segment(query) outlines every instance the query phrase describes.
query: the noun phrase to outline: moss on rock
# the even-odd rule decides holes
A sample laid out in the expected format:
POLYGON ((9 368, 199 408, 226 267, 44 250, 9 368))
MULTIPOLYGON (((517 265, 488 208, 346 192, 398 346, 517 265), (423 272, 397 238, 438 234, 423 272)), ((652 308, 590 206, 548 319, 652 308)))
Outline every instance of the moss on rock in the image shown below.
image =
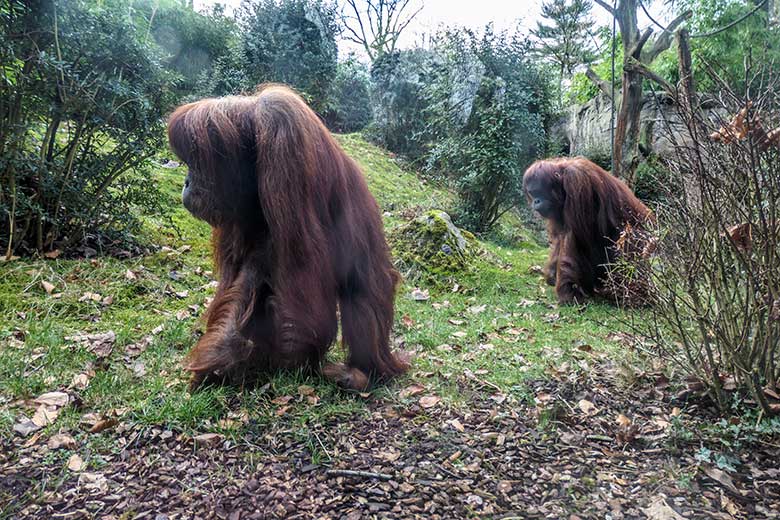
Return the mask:
POLYGON ((391 245, 397 268, 408 278, 426 278, 435 283, 443 283, 451 281, 459 275, 469 272, 482 255, 483 251, 476 238, 473 234, 456 226, 446 212, 439 210, 431 210, 390 231, 388 238, 391 245))

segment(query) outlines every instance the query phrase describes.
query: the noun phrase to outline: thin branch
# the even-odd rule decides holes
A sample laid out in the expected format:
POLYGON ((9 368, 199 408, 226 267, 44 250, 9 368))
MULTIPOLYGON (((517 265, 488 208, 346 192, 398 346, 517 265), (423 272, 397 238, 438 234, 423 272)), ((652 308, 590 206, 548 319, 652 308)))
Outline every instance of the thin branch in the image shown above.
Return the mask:
POLYGON ((630 56, 624 66, 624 69, 637 72, 643 76, 659 84, 671 96, 675 99, 677 99, 677 94, 676 87, 657 74, 655 73, 638 60, 630 56))
POLYGON ((706 33, 696 34, 689 37, 693 38, 697 38, 710 37, 716 35, 729 29, 740 23, 760 10, 768 0, 763 0, 755 6, 752 10, 741 17, 723 27, 714 30, 706 33))
MULTIPOLYGON (((645 63, 650 63, 656 59, 659 54, 670 47, 673 40, 675 29, 693 15, 690 10, 683 13, 672 21, 655 40, 651 49, 642 55, 642 61, 645 63)), ((649 19, 650 17, 641 1, 640 5, 649 19)))
POLYGON ((614 8, 602 0, 594 0, 597 4, 609 12, 612 16, 616 16, 616 12, 614 8))
POLYGON ((603 93, 612 100, 612 88, 610 84, 602 79, 598 75, 592 68, 589 64, 584 71, 587 78, 593 82, 599 89, 603 93))
POLYGON ((637 59, 640 59, 642 49, 649 38, 652 35, 653 31, 652 27, 648 27, 640 37, 638 41, 632 46, 626 54, 627 57, 633 57, 637 59))
POLYGON ((330 469, 326 471, 326 475, 333 476, 343 476, 365 478, 375 479, 382 480, 390 480, 394 477, 389 474, 378 473, 365 471, 353 470, 330 469))

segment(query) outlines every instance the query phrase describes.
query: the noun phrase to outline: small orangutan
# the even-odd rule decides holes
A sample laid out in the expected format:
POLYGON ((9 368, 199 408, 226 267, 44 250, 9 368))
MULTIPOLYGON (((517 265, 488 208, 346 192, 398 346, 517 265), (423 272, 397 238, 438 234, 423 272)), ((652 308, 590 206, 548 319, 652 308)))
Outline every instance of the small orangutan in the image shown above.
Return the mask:
POLYGON ((186 358, 186 368, 192 372, 191 389, 196 389, 208 377, 251 376, 261 371, 303 367, 319 371, 348 389, 363 390, 374 382, 400 375, 408 368, 408 361, 390 351, 389 336, 393 321, 394 294, 400 277, 392 266, 379 209, 357 164, 347 156, 320 120, 298 95, 285 86, 267 85, 253 95, 206 99, 178 107, 169 118, 168 133, 171 149, 189 167, 181 198, 189 212, 211 225, 213 253, 219 279, 216 294, 206 313, 206 331, 186 358), (348 350, 347 362, 322 365, 325 355, 337 337, 339 315, 341 321, 343 342, 348 350))
POLYGON ((586 298, 596 295, 612 297, 606 289, 608 269, 620 252, 619 241, 625 241, 626 230, 641 230, 646 223, 653 219, 652 213, 631 191, 623 182, 584 157, 541 160, 534 163, 526 170, 523 180, 524 189, 528 200, 534 210, 547 221, 551 250, 544 272, 547 283, 555 286, 558 299, 561 304, 582 303, 586 298))

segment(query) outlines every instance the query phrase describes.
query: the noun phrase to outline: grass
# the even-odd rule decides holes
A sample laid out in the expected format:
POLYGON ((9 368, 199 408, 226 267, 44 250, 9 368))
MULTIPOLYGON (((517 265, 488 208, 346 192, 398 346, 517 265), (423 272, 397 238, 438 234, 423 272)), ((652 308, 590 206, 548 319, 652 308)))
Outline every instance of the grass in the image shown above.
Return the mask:
MULTIPOLYGON (((377 399, 408 405, 420 397, 401 397, 399 390, 414 383, 441 397, 443 406, 466 407, 475 392, 497 391, 527 398, 524 381, 576 360, 582 343, 596 350, 615 350, 608 337, 622 323, 622 312, 596 303, 585 308, 557 308, 552 291, 530 267, 543 263, 548 250, 531 241, 494 240, 482 244, 502 262, 480 265, 458 282, 458 290, 430 288, 430 301, 413 301, 409 284, 398 290, 394 344, 415 353, 412 371, 395 383, 375 390, 369 397, 346 393, 318 377, 295 372, 271 375, 264 386, 242 389, 214 386, 189 395, 181 360, 194 343, 201 325, 198 319, 215 287, 211 270, 208 226, 190 217, 178 202, 183 170, 160 169, 155 173, 173 205, 175 229, 165 222, 151 217, 145 220, 144 239, 159 246, 157 253, 130 259, 100 258, 88 260, 22 260, 0 265, 0 436, 9 436, 26 402, 45 392, 70 388, 75 377, 85 373, 90 383, 79 391, 81 407, 69 407, 43 434, 59 431, 83 432, 78 423, 86 412, 120 417, 123 422, 172 429, 190 433, 212 431, 236 433, 280 423, 298 433, 315 458, 327 451, 319 439, 309 437, 307 426, 367 411, 366 400, 377 399), (113 330, 116 338, 111 354, 100 360, 85 345, 71 339, 76 334, 105 333, 113 330), (136 359, 126 355, 126 347, 151 336, 149 346, 136 359), (54 285, 49 295, 42 282, 54 285)), ((401 169, 390 156, 353 134, 339 137, 346 151, 362 165, 372 190, 385 213, 385 224, 388 229, 403 222, 410 210, 451 207, 454 196, 401 169)), ((98 452, 111 430, 99 435, 78 434, 79 439, 98 452)), ((507 220, 503 226, 517 226, 517 220, 507 220)))

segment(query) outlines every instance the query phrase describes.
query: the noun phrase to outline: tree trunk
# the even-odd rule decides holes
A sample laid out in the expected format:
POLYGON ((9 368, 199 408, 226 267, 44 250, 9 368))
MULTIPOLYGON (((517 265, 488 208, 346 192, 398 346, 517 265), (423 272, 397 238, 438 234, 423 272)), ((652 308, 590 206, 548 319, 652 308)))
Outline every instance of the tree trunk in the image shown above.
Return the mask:
POLYGON ((662 33, 657 36, 649 50, 643 50, 652 33, 652 26, 641 33, 638 28, 637 13, 640 0, 618 0, 616 9, 604 0, 594 0, 616 18, 619 27, 624 51, 621 101, 614 136, 612 160, 614 175, 622 178, 630 187, 634 187, 636 170, 639 163, 639 143, 641 131, 641 122, 640 118, 643 102, 643 75, 634 63, 649 65, 660 53, 669 48, 672 40, 674 30, 692 14, 688 11, 675 18, 662 33))
POLYGON ((624 71, 622 97, 615 130, 613 154, 612 160, 613 168, 612 174, 622 178, 629 186, 634 187, 636 169, 639 163, 639 139, 641 127, 640 117, 643 103, 643 90, 642 86, 643 76, 635 71, 624 71))

